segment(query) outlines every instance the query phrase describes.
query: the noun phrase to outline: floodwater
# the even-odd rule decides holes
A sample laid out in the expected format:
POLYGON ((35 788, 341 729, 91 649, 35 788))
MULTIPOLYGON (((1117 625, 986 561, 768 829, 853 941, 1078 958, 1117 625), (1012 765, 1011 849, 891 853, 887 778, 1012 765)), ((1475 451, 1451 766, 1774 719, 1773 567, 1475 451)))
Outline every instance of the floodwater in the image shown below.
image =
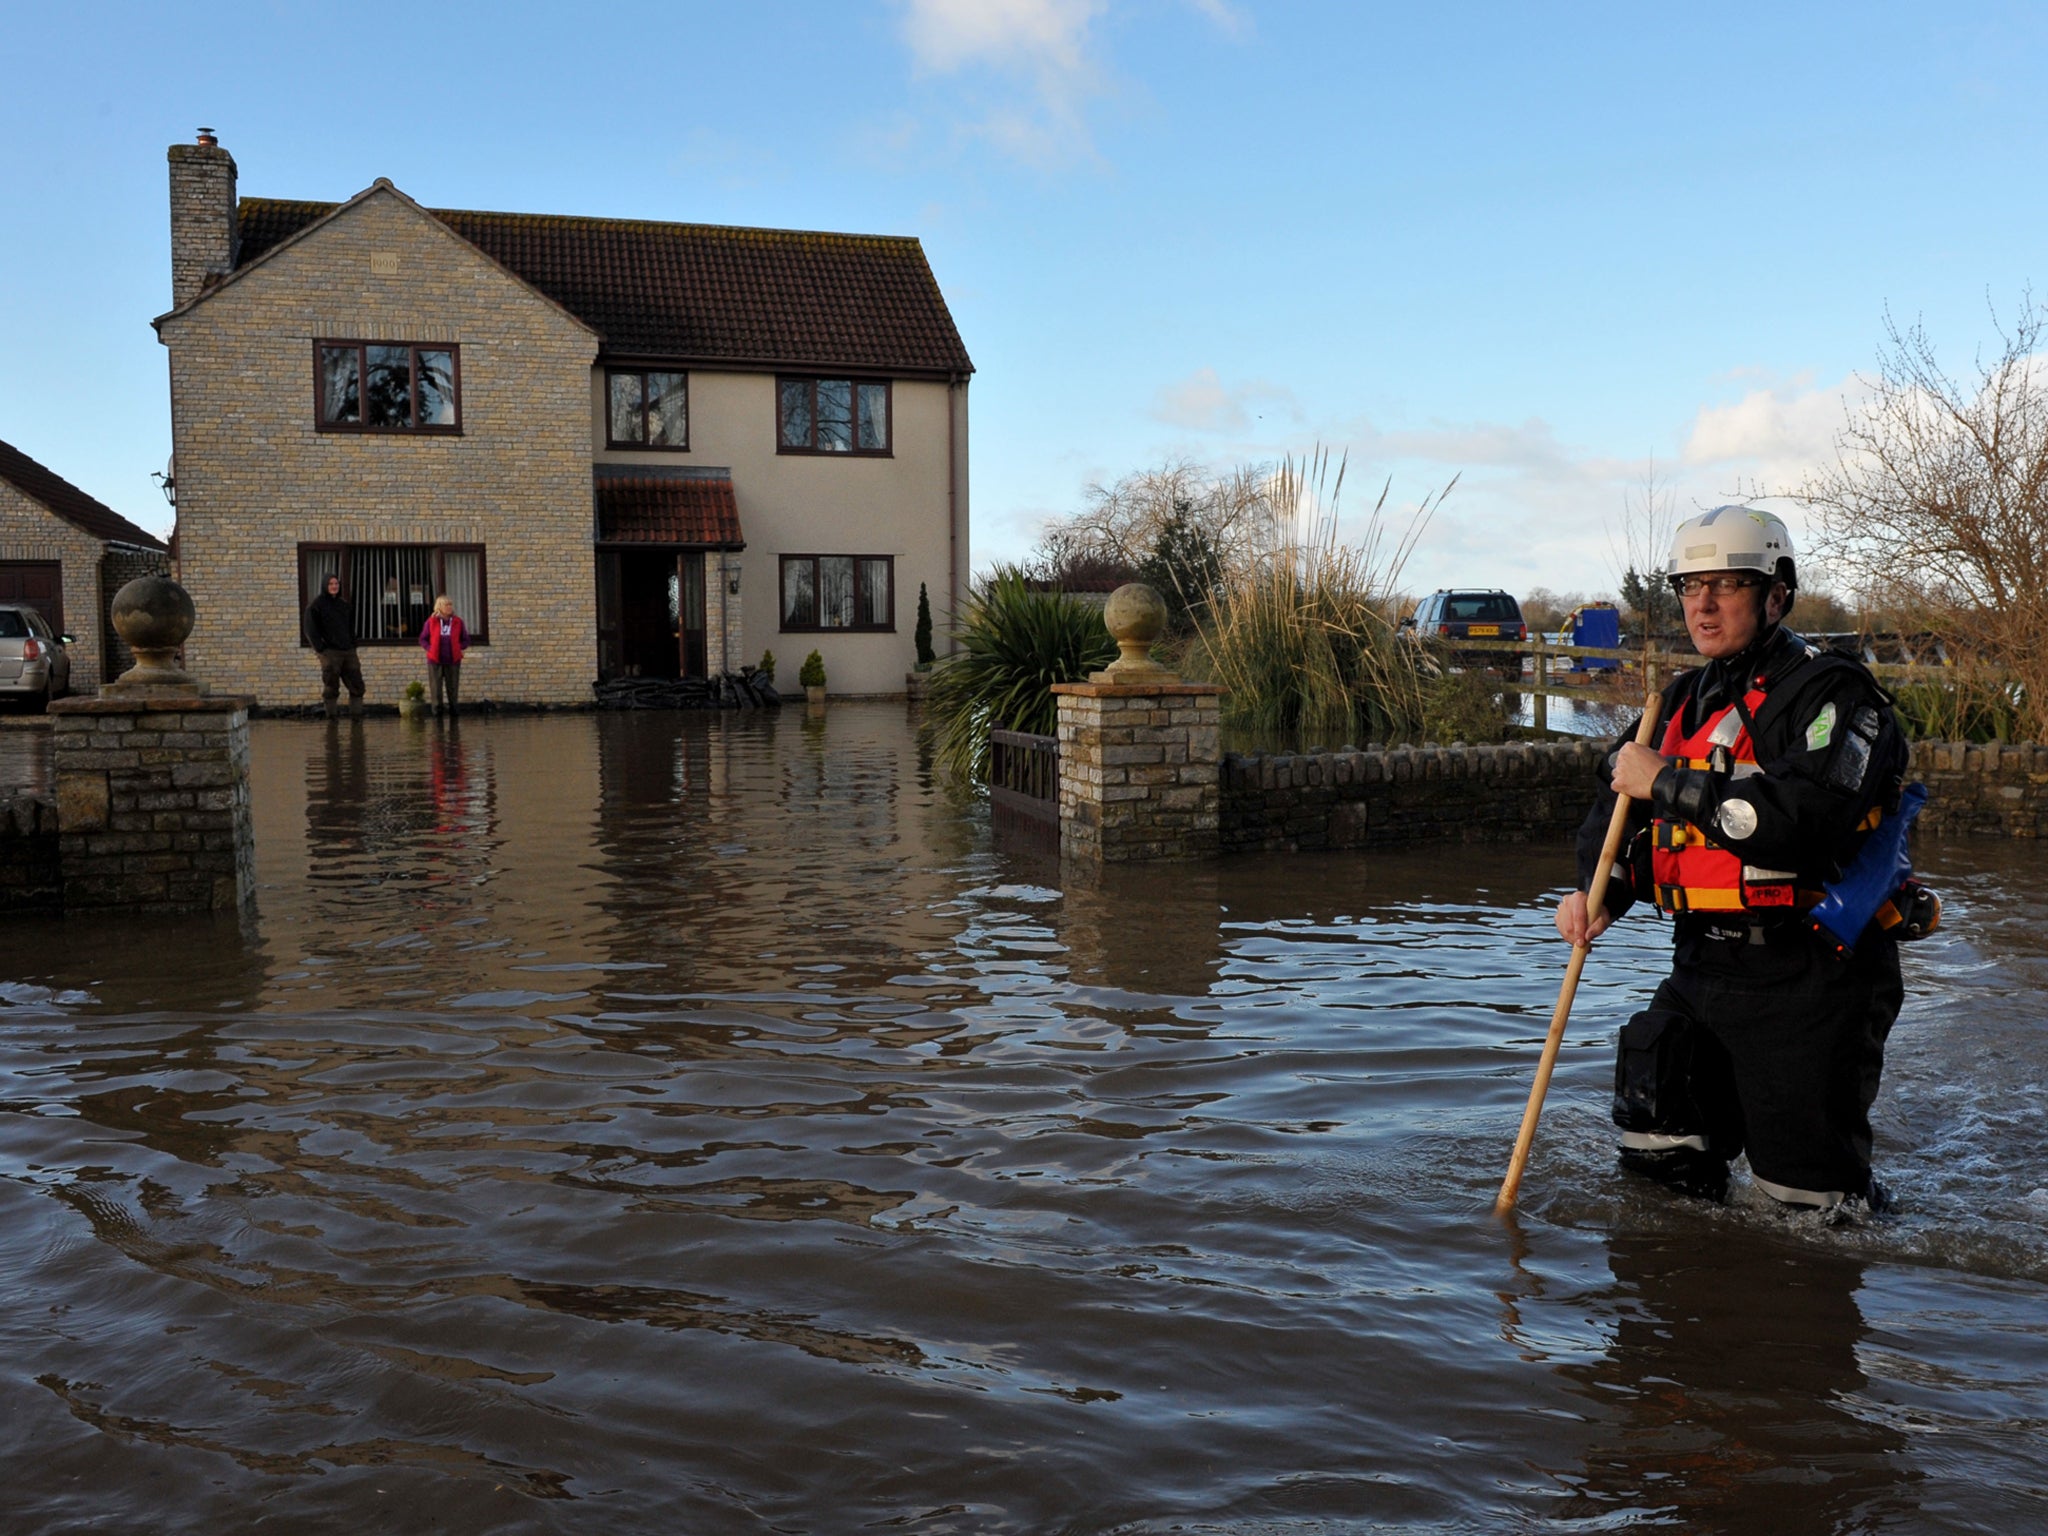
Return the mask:
POLYGON ((1909 954, 1910 993, 1875 1120, 1900 1215, 1833 1228, 1744 1199, 1718 1210, 1627 1183, 1612 1169, 1604 1114, 1611 1031, 1660 963, 1659 925, 1629 922, 1593 954, 1514 1220, 1490 1215, 1564 963, 1547 914, 1569 869, 1562 848, 1255 858, 1069 883, 933 789, 900 706, 835 704, 823 718, 636 714, 407 724, 258 721, 252 738, 260 899, 248 920, 10 922, 0 993, 0 1524, 7 1532, 961 1532, 2030 1531, 2048 1521, 2048 1050, 2038 1000, 2048 967, 2048 879, 2028 850, 1990 843, 1924 844, 1950 924, 1909 954))

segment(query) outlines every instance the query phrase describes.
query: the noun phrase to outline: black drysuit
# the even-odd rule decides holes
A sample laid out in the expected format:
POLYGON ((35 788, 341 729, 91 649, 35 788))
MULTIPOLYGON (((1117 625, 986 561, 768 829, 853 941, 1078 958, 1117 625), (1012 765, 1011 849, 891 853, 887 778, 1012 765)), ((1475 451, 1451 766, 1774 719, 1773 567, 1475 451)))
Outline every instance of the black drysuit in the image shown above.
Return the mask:
MULTIPOLYGON (((1873 927, 1846 957, 1815 935, 1799 910, 1677 913, 1672 972, 1619 1034, 1613 1112, 1630 1166, 1711 1192, 1724 1184, 1727 1163, 1745 1151, 1757 1182, 1778 1198, 1817 1204, 1870 1193, 1870 1108, 1879 1086, 1884 1045, 1903 998, 1896 940, 1873 927), (1692 1137, 1705 1142, 1704 1153, 1675 1145, 1692 1137), (1630 1145, 1673 1147, 1634 1157, 1630 1145)), ((1652 816, 1688 822, 1751 866, 1796 872, 1800 889, 1819 890, 1855 855, 1868 813, 1894 805, 1908 756, 1887 696, 1860 663, 1815 649, 1789 631, 1775 628, 1743 654, 1681 674, 1663 691, 1663 721, 1679 719, 1688 733, 1762 679, 1766 696, 1748 724, 1759 772, 1747 776, 1672 763, 1659 772, 1650 802, 1631 806, 1625 852, 1609 883, 1606 910, 1618 917, 1639 898, 1653 898, 1649 827, 1652 816)), ((1579 886, 1589 888, 1614 807, 1610 768, 1578 839, 1579 886)))

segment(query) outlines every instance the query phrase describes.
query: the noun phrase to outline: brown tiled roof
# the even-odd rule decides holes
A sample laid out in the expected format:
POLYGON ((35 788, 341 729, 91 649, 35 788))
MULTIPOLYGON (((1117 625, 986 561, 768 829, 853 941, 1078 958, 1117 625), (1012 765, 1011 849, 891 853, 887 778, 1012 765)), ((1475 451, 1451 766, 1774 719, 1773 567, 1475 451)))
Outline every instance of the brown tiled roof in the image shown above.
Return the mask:
POLYGON ((730 474, 707 474, 700 471, 677 474, 619 474, 600 471, 594 479, 598 542, 739 549, 745 547, 730 474))
MULTIPOLYGON (((925 375, 968 374, 973 367, 917 239, 629 220, 436 209, 428 211, 464 239, 600 332, 609 356, 776 367, 831 368, 925 375)), ((245 198, 240 201, 240 265, 246 265, 339 206, 331 203, 245 198)))
POLYGON ((0 442, 0 477, 59 516, 97 539, 165 551, 166 543, 5 442, 0 442))

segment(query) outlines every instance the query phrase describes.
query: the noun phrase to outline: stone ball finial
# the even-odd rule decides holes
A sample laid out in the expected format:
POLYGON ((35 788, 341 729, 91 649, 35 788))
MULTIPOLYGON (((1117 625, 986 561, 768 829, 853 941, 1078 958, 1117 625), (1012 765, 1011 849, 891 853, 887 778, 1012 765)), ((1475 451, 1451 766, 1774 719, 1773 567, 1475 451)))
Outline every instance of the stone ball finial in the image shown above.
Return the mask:
POLYGON ((1164 600, 1156 590, 1145 583, 1129 583, 1116 589, 1108 599, 1103 612, 1105 626, 1118 643, 1120 656, 1103 671, 1091 675, 1090 681, 1109 683, 1155 683, 1176 681, 1178 676, 1150 659, 1151 646, 1165 630, 1168 613, 1164 600))
POLYGON ((116 593, 110 608, 111 626, 136 655, 136 665, 103 691, 129 692, 147 688, 199 693, 197 682, 176 664, 175 654, 190 634, 196 621, 196 610, 188 591, 166 575, 150 574, 129 581, 116 593))

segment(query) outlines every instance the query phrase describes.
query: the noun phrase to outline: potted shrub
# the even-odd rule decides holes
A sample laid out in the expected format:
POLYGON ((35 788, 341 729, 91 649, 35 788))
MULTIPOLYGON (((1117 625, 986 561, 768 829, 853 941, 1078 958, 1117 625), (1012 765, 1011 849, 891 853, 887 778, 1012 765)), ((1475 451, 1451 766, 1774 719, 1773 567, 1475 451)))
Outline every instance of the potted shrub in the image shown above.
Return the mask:
POLYGON ((766 683, 772 686, 775 680, 776 668, 776 660, 771 649, 764 649, 757 669, 766 683))
POLYGON ((811 704, 822 705, 826 697, 826 674, 820 653, 814 649, 807 656, 801 666, 798 679, 800 685, 804 688, 807 701, 811 704))
POLYGON ((426 690, 423 682, 416 679, 407 684, 398 702, 399 715, 403 718, 418 718, 424 713, 426 690))

